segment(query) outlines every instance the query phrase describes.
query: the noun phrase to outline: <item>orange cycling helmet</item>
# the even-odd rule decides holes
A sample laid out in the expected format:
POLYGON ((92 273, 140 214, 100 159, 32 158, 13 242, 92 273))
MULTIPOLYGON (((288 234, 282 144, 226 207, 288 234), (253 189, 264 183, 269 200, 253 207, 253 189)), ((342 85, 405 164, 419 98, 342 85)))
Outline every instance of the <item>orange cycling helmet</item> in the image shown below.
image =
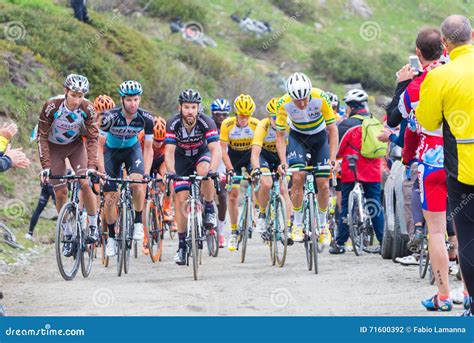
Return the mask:
POLYGON ((106 95, 99 95, 99 96, 95 98, 93 105, 96 113, 102 113, 111 109, 115 107, 115 103, 112 98, 106 95))
POLYGON ((158 141, 162 141, 165 139, 166 127, 166 121, 160 116, 156 117, 154 117, 154 129, 153 127, 154 135, 154 139, 158 141))

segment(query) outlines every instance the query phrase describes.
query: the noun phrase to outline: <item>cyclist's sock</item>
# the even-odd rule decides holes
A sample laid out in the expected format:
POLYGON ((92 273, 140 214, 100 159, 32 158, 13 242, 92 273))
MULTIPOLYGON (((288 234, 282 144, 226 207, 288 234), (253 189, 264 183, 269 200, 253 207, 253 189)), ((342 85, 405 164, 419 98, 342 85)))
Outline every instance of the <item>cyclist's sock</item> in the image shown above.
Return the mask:
POLYGON ((206 212, 213 212, 214 210, 214 201, 205 201, 205 208, 206 212))
POLYGON ((225 219, 224 221, 220 221, 219 219, 218 226, 218 232, 219 234, 223 234, 225 223, 225 219))
POLYGON ((448 295, 441 295, 438 291, 438 299, 442 301, 445 301, 449 299, 450 297, 449 293, 448 295))
POLYGON ((179 241, 179 248, 183 248, 186 247, 186 234, 185 232, 181 233, 179 231, 178 235, 179 241))
POLYGON ((265 216, 265 208, 263 207, 259 207, 259 214, 265 216))
POLYGON ((319 208, 319 215, 320 223, 323 229, 324 227, 325 229, 327 222, 327 214, 328 208, 324 209, 319 208))
POLYGON ((110 238, 114 238, 115 240, 115 223, 111 224, 107 224, 108 228, 108 234, 110 238))
POLYGON ((294 214, 294 218, 293 218, 295 226, 296 225, 301 225, 302 223, 303 217, 302 208, 295 208, 294 206, 293 210, 294 214))
POLYGON ((142 223, 142 211, 135 211, 135 219, 134 223, 142 223))
POLYGON ((231 233, 232 235, 237 234, 238 234, 237 225, 238 224, 231 224, 231 233))
POLYGON ((98 218, 97 214, 93 215, 88 215, 89 221, 89 226, 92 226, 97 227, 97 218, 98 218))

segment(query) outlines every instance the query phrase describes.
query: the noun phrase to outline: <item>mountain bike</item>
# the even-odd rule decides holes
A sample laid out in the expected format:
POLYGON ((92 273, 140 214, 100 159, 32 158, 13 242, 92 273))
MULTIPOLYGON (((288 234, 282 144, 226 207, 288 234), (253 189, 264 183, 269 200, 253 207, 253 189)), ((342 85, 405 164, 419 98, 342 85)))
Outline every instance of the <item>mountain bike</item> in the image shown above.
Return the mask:
POLYGON ((349 155, 345 157, 349 160, 349 169, 355 174, 355 182, 354 187, 349 194, 348 201, 348 214, 347 221, 349 228, 349 232, 353 247, 354 252, 357 257, 363 254, 364 249, 368 247, 373 239, 373 227, 371 217, 367 210, 366 201, 362 185, 358 180, 356 170, 356 162, 358 159, 358 155, 349 155))
POLYGON ((80 265, 83 277, 88 277, 91 271, 94 255, 95 243, 85 241, 89 234, 89 228, 87 224, 80 219, 82 210, 79 207, 79 195, 80 187, 79 180, 86 179, 87 176, 66 175, 62 176, 58 175, 53 175, 48 179, 57 179, 67 181, 72 185, 69 195, 69 201, 64 204, 59 213, 56 226, 55 247, 56 259, 61 276, 68 281, 73 280, 77 273, 80 265), (70 255, 66 256, 63 252, 68 246, 72 252, 70 255))
MULTIPOLYGON (((206 240, 206 230, 211 228, 205 228, 203 222, 203 206, 201 202, 201 198, 200 183, 204 180, 208 180, 212 179, 214 182, 214 187, 219 190, 219 175, 207 176, 199 176, 195 174, 189 176, 177 176, 172 179, 168 179, 166 183, 166 193, 168 197, 170 194, 170 184, 172 180, 177 181, 186 181, 190 183, 190 188, 187 203, 188 203, 187 224, 186 249, 186 264, 189 265, 189 259, 192 258, 193 272, 194 281, 198 279, 198 268, 202 261, 202 257, 203 241, 206 240)), ((217 232, 215 227, 213 232, 217 232)))
POLYGON ((241 263, 245 262, 246 253, 247 247, 247 243, 248 239, 252 237, 253 227, 253 213, 254 209, 252 193, 252 176, 239 176, 235 175, 228 180, 227 185, 232 185, 232 181, 240 181, 244 180, 248 182, 248 186, 243 198, 243 207, 238 221, 237 228, 238 241, 237 248, 240 252, 241 258, 241 263))
MULTIPOLYGON (((268 241, 270 250, 270 256, 272 265, 278 265, 279 267, 283 267, 286 259, 288 240, 288 226, 285 200, 280 192, 280 174, 275 172, 265 172, 260 175, 263 176, 272 176, 272 186, 270 192, 270 198, 266 210, 265 227, 265 231, 262 235, 263 241, 268 241)), ((256 190, 258 190, 258 185, 256 190)))

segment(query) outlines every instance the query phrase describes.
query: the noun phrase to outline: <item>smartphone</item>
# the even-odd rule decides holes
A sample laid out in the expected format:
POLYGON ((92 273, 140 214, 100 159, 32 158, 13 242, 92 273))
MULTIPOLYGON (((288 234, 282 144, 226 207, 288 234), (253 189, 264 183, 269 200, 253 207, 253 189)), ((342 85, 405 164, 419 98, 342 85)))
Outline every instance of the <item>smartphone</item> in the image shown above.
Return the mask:
POLYGON ((420 63, 418 57, 415 55, 411 55, 409 58, 409 62, 410 66, 414 69, 417 74, 419 74, 420 71, 419 68, 420 63))

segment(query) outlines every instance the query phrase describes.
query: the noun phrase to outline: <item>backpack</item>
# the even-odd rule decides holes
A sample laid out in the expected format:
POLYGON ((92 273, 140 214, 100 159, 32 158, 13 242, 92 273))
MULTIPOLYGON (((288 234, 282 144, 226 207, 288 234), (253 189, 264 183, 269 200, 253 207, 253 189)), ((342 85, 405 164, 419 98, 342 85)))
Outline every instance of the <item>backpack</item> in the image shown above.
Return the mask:
POLYGON ((361 150, 360 152, 363 157, 374 159, 372 158, 380 158, 386 156, 388 148, 388 144, 384 142, 379 141, 377 137, 383 132, 384 128, 382 123, 376 118, 372 116, 355 115, 351 117, 362 120, 362 131, 361 150))

